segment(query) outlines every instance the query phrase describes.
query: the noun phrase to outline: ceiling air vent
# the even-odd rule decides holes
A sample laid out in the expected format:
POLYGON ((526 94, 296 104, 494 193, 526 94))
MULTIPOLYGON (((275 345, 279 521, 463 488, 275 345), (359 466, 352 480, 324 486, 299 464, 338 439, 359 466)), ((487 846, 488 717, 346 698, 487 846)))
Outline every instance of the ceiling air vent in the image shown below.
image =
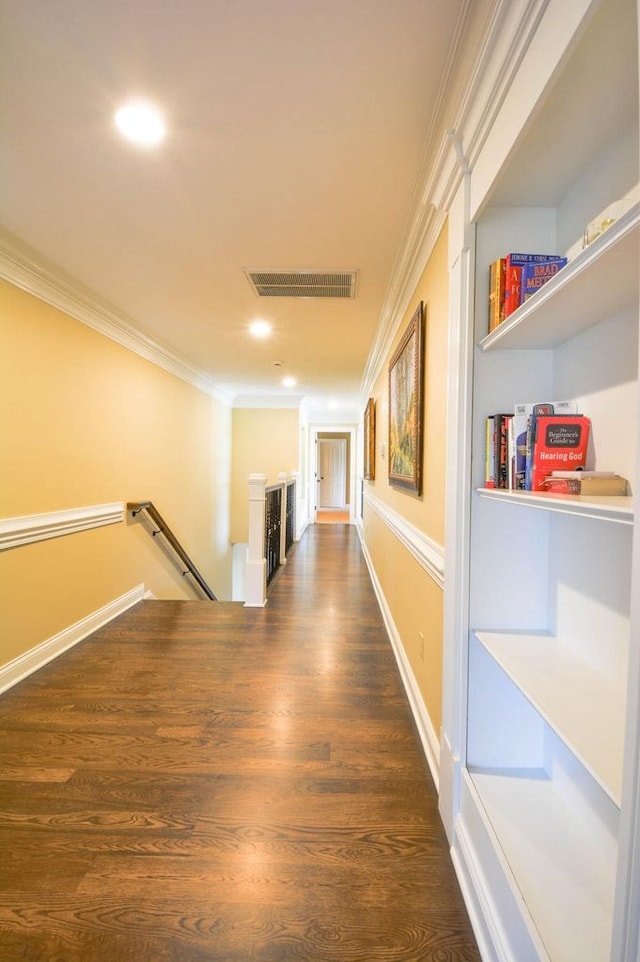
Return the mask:
POLYGON ((256 271, 244 271, 258 297, 334 298, 355 298, 356 271, 340 272, 293 271, 277 271, 255 270, 256 271))

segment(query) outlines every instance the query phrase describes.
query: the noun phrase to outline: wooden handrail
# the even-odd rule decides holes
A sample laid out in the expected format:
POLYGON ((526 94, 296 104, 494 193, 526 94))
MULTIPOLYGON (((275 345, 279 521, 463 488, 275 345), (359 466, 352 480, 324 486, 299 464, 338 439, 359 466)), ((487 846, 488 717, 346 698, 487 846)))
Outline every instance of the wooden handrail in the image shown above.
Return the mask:
POLYGON ((162 534, 187 570, 182 571, 183 577, 187 574, 192 575, 205 595, 211 600, 216 601, 216 596, 182 547, 180 543, 151 501, 127 503, 127 510, 131 511, 133 518, 144 510, 159 530, 151 532, 154 537, 158 534, 162 534))

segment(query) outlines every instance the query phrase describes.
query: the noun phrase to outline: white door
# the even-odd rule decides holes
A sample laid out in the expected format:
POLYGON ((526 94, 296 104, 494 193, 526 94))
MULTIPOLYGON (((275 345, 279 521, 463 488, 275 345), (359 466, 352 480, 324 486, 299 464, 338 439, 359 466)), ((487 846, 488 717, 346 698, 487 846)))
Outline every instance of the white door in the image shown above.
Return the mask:
POLYGON ((318 508, 345 508, 346 472, 346 439, 318 439, 318 508))

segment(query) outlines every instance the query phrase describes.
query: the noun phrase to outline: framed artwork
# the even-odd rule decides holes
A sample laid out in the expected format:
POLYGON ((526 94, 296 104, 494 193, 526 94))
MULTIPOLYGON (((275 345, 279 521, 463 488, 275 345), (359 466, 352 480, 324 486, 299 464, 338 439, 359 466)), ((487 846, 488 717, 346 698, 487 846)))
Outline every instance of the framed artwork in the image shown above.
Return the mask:
POLYGON ((389 364, 389 408, 388 475, 390 484, 403 488, 417 495, 421 495, 422 469, 422 435, 423 353, 423 305, 420 301, 389 364))
POLYGON ((364 470, 363 474, 365 479, 370 480, 375 480, 375 400, 369 397, 364 414, 364 470))

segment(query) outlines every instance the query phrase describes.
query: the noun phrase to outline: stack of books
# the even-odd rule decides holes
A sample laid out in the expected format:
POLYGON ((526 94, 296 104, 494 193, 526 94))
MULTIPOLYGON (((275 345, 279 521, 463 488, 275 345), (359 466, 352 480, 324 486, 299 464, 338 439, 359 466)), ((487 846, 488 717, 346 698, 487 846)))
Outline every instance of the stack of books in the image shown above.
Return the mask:
POLYGON ((510 253, 491 262, 489 273, 489 332, 494 330, 522 304, 557 274, 567 263, 567 258, 557 255, 518 253, 510 253))
POLYGON ((485 487, 512 490, 546 491, 551 490, 548 480, 554 472, 574 472, 585 468, 590 435, 591 420, 579 412, 574 401, 551 401, 547 402, 517 402, 512 413, 497 413, 486 418, 485 487))

